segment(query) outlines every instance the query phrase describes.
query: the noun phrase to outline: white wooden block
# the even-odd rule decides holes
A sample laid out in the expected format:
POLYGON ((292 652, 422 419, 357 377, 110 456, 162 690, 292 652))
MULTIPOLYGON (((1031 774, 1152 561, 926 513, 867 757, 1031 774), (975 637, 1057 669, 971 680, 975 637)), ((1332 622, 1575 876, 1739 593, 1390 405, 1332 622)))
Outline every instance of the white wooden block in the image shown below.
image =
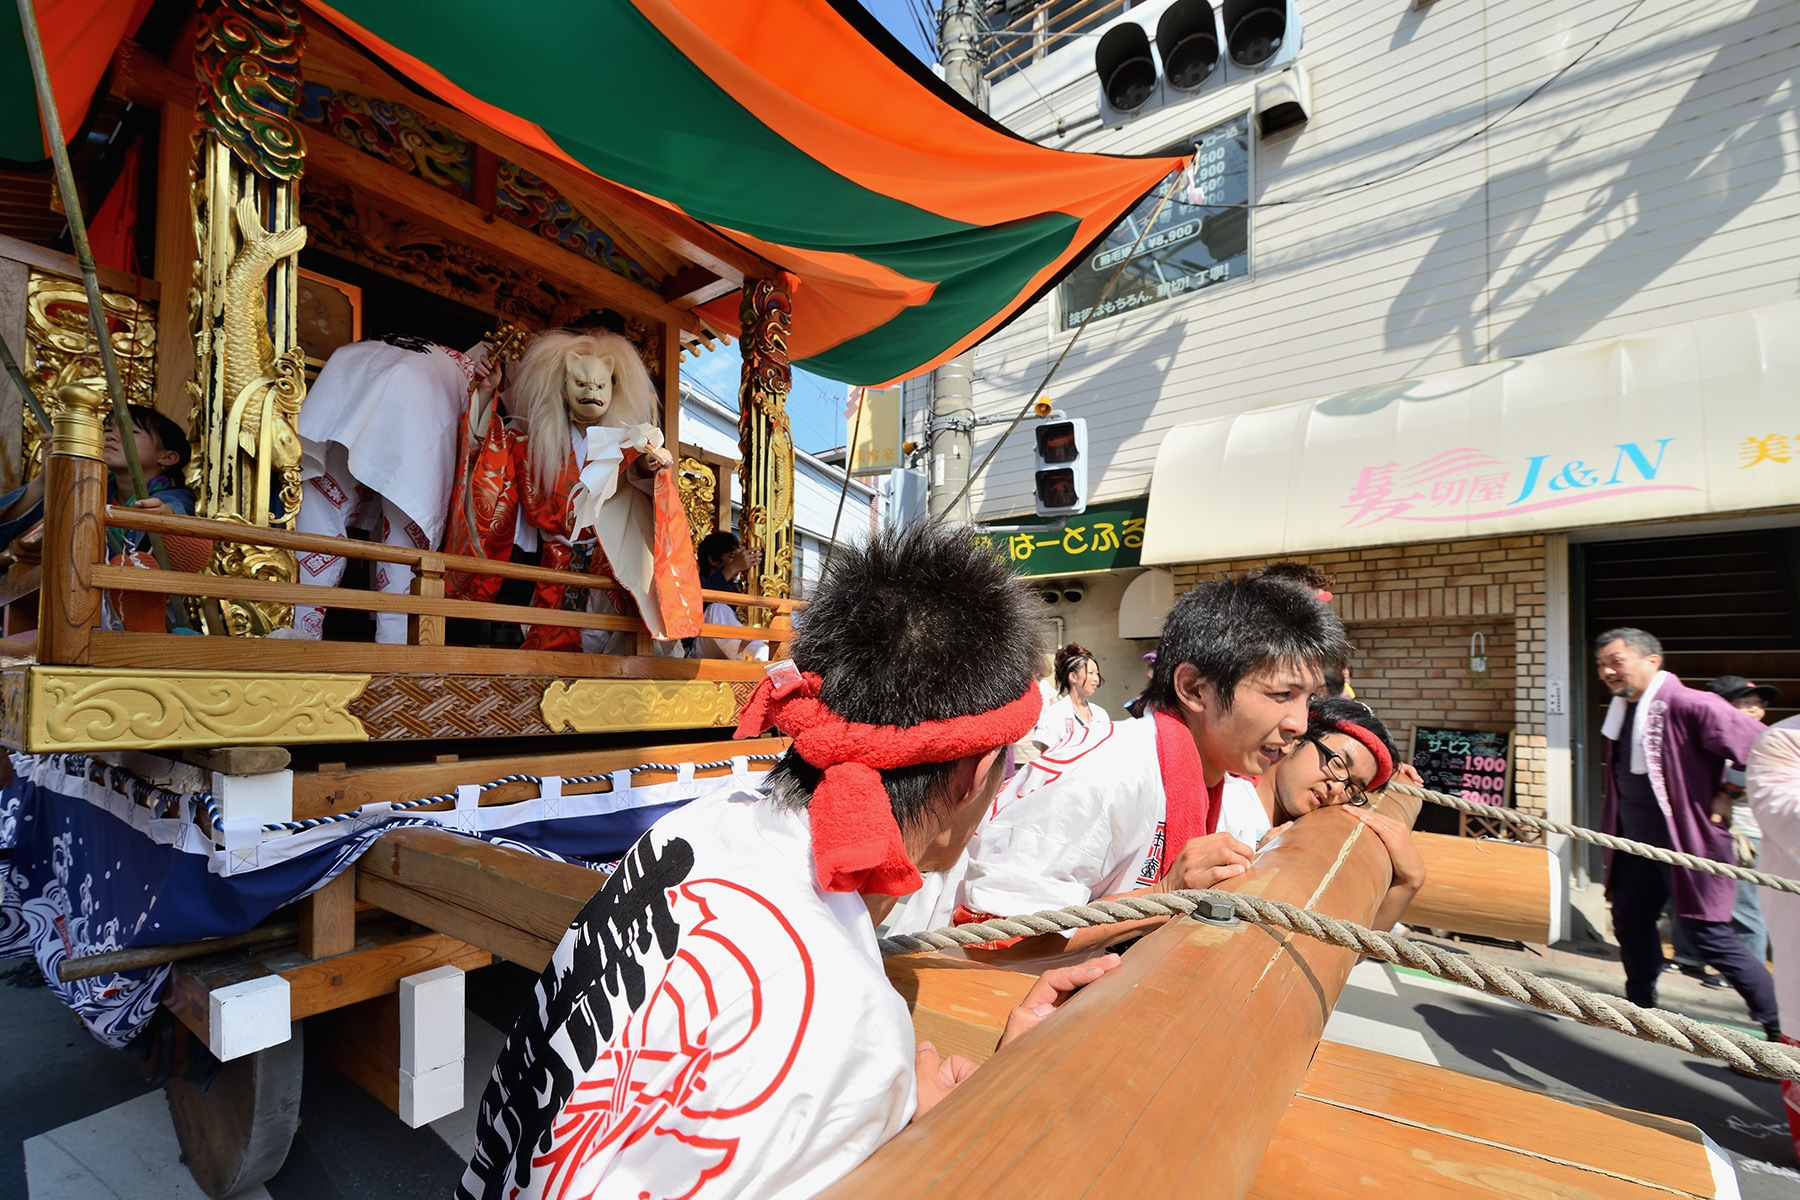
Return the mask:
POLYGON ((464 971, 448 965, 400 979, 399 986, 400 1033, 400 1068, 420 1077, 437 1068, 462 1061, 465 1053, 465 994, 464 971))
POLYGON ((266 774, 246 775, 228 775, 216 771, 212 773, 212 791, 224 819, 253 819, 260 825, 293 820, 293 770, 283 770, 266 774))
POLYGON ((208 993, 208 1048, 220 1061, 228 1061, 288 1041, 291 1036, 291 1003, 289 982, 276 974, 218 988, 208 993))
POLYGON ((403 1070, 399 1071, 399 1115, 408 1126, 415 1128, 459 1111, 464 1105, 464 1064, 460 1059, 417 1075, 403 1070))

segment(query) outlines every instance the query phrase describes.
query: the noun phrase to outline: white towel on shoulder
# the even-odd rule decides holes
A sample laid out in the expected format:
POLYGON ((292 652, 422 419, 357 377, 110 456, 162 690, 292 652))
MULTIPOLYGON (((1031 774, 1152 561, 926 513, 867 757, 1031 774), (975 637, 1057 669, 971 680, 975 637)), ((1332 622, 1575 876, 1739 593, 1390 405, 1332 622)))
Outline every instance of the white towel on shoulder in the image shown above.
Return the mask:
MULTIPOLYGON (((1647 775, 1644 741, 1647 708, 1643 707, 1650 702, 1668 675, 1667 671, 1658 671, 1637 701, 1640 706, 1640 716, 1633 726, 1633 733, 1630 751, 1630 773, 1638 775, 1647 775)), ((1628 704, 1623 696, 1613 695, 1601 731, 1605 738, 1616 742, 1625 722, 1628 704)))

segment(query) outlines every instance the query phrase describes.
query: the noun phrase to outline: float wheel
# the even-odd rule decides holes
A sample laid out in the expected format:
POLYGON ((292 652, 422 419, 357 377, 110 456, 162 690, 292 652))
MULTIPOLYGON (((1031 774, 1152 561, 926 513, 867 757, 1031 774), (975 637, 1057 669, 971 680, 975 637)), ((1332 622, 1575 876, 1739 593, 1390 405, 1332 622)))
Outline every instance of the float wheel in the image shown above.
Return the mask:
POLYGON ((188 1042, 188 1070, 177 1069, 164 1088, 184 1160, 195 1181, 213 1200, 222 1200, 268 1181, 283 1166, 298 1127, 304 1058, 301 1022, 294 1022, 290 1041, 228 1062, 216 1063, 196 1040, 188 1042))

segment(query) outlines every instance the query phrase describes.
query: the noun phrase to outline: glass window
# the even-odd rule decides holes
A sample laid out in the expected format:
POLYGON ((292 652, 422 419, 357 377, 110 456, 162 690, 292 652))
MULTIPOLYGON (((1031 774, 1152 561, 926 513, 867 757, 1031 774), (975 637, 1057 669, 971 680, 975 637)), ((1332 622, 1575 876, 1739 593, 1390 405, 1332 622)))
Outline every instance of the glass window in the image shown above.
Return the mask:
POLYGON ((1195 178, 1199 195, 1192 198, 1180 172, 1169 176, 1128 215, 1060 284, 1060 326, 1067 331, 1078 327, 1097 303, 1096 320, 1248 277, 1249 268, 1250 122, 1246 114, 1208 129, 1171 152, 1199 146, 1195 178), (1129 260, 1104 301, 1107 285, 1129 254, 1129 260), (1173 188, 1179 189, 1157 213, 1158 202, 1173 188), (1139 240, 1139 234, 1155 212, 1155 225, 1139 240))

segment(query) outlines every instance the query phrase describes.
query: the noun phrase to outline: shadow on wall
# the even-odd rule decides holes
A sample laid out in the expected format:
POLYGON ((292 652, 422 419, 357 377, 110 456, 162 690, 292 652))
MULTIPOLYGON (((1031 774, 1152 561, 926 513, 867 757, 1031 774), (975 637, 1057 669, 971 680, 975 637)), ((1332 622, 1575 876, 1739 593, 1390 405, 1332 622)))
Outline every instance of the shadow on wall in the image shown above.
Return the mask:
MULTIPOLYGON (((1789 0, 1761 0, 1747 17, 1720 24, 1678 44, 1712 43, 1716 50, 1656 131, 1619 159, 1562 162, 1586 130, 1574 129, 1552 153, 1529 166, 1494 175, 1445 220, 1443 230, 1388 310, 1385 344, 1393 351, 1436 339, 1457 341, 1465 363, 1528 354, 1578 341, 1593 327, 1778 185, 1790 158, 1781 130, 1800 70, 1754 80, 1754 93, 1733 104, 1724 96, 1749 65, 1772 54, 1793 54, 1776 35, 1792 26, 1789 0), (1503 261, 1528 233, 1553 186, 1567 186, 1603 172, 1582 215, 1495 280, 1460 264, 1503 261), (1606 235, 1604 244, 1571 271, 1567 261, 1596 230, 1606 235), (1494 320, 1484 339, 1480 326, 1494 320)), ((1619 82, 1620 89, 1657 87, 1656 72, 1642 70, 1647 54, 1626 60, 1641 82, 1619 82)), ((1629 111, 1628 93, 1588 119, 1598 122, 1629 111)), ((1554 103, 1555 88, 1540 101, 1554 103)), ((1609 74, 1625 75, 1616 62, 1609 74)))

